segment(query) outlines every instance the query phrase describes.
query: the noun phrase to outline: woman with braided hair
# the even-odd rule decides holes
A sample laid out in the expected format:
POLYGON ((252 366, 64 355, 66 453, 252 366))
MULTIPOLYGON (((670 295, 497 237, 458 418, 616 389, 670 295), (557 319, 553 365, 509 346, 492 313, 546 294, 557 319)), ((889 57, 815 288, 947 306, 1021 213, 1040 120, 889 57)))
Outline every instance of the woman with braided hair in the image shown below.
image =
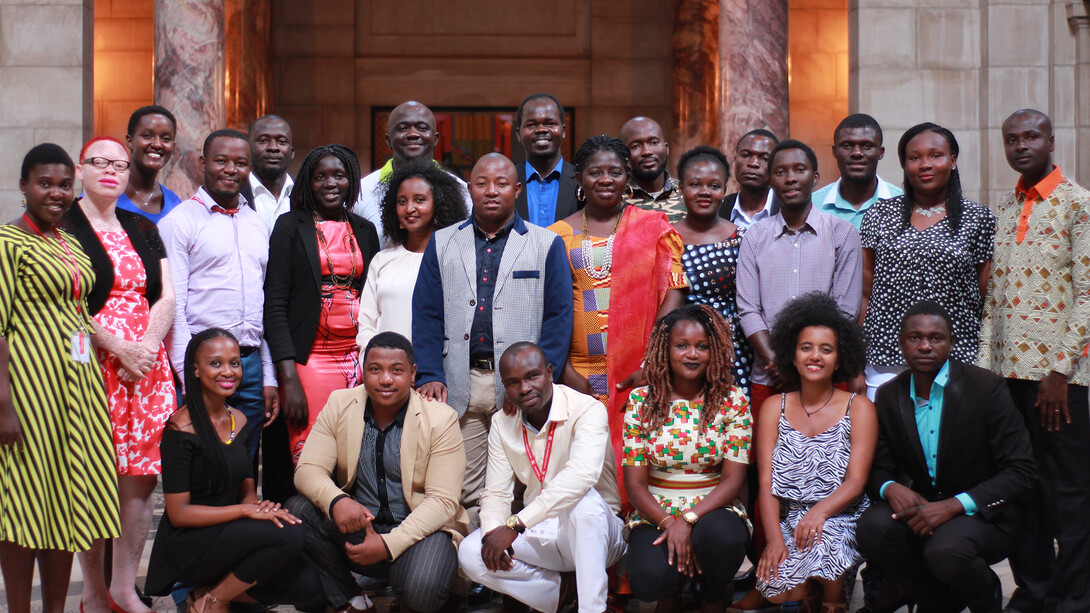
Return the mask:
POLYGON ((739 496, 745 477, 751 433, 750 412, 746 396, 733 379, 731 330, 722 316, 709 306, 689 304, 669 313, 654 324, 646 350, 644 370, 647 385, 631 391, 624 419, 623 474, 630 502, 636 509, 630 516, 629 579, 634 597, 644 601, 658 601, 657 613, 681 611, 680 592, 687 577, 700 581, 701 612, 723 611, 728 586, 744 558, 752 530, 739 496))

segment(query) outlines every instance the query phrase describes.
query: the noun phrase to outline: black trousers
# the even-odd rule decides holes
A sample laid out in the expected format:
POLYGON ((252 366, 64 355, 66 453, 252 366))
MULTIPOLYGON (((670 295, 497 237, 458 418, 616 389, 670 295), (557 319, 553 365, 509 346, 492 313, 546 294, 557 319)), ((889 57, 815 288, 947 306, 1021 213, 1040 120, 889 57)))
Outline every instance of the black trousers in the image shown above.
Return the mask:
MULTIPOLYGON (((743 520, 735 513, 726 509, 717 509, 701 517, 692 528, 691 541, 698 562, 703 572, 698 576, 701 601, 710 604, 717 604, 723 601, 734 577, 745 556, 750 537, 743 520)), ((629 581, 633 597, 648 602, 679 596, 685 579, 674 567, 668 564, 666 543, 651 545, 661 534, 657 527, 647 524, 640 524, 631 531, 629 538, 628 561, 629 581)))
POLYGON ((1049 432, 1041 428, 1039 410, 1035 406, 1040 382, 1008 379, 1009 390, 1027 425, 1039 473, 1036 489, 1025 504, 1025 528, 1015 543, 1010 562, 1018 589, 1010 601, 1011 609, 1024 613, 1042 611, 1061 613, 1085 613, 1090 611, 1090 410, 1087 386, 1068 385, 1068 408, 1072 423, 1063 425, 1058 432, 1049 432), (1053 539, 1059 544, 1058 556, 1053 539))
MULTIPOLYGON (((297 495, 289 499, 285 506, 295 515, 303 520, 306 527, 306 555, 319 569, 321 586, 331 607, 341 609, 360 591, 351 573, 355 572, 371 577, 388 578, 402 607, 417 613, 433 613, 443 606, 458 574, 457 552, 449 534, 441 531, 429 535, 409 548, 392 562, 381 562, 367 566, 356 565, 348 559, 344 544, 349 541, 358 542, 364 534, 346 535, 341 533, 335 523, 314 506, 305 496, 297 495)), ((373 525, 377 533, 388 533, 394 526, 373 525)))
POLYGON ((230 572, 245 583, 257 582, 246 593, 259 602, 267 604, 288 604, 307 611, 324 611, 324 600, 320 595, 320 582, 317 570, 313 565, 305 563, 303 556, 306 534, 305 526, 284 524, 282 529, 267 520, 240 519, 229 523, 222 531, 215 545, 185 571, 178 579, 181 583, 191 586, 214 586, 230 572))
POLYGON ((910 597, 918 603, 921 611, 934 612, 946 611, 957 612, 968 606, 971 611, 985 611, 992 602, 1000 580, 989 566, 1007 557, 1012 546, 1012 537, 999 528, 976 516, 957 516, 942 525, 929 537, 921 537, 912 532, 906 523, 892 518, 892 510, 886 501, 877 501, 860 518, 857 525, 857 541, 860 552, 868 559, 880 564, 886 578, 901 585, 910 597))

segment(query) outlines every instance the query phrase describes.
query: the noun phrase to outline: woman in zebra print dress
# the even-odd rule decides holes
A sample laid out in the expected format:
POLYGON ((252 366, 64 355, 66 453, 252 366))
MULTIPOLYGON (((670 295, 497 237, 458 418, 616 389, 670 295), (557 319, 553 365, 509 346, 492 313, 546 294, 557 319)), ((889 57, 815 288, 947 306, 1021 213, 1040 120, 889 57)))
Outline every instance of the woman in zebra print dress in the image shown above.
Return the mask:
POLYGON ((842 315, 832 297, 814 292, 791 302, 776 319, 771 336, 776 365, 793 391, 765 401, 773 405, 760 412, 759 440, 760 514, 769 541, 757 565, 758 589, 772 603, 803 599, 811 611, 838 613, 846 610, 844 576, 862 560, 856 550, 855 529, 857 519, 869 504, 863 492, 876 445, 877 421, 873 405, 865 398, 834 387, 835 383, 848 381, 862 371, 866 357, 859 327, 842 315))
POLYGON ((90 342, 91 322, 85 298, 94 281, 93 267, 76 239, 55 227, 74 199, 74 163, 57 144, 41 144, 30 150, 23 163, 19 185, 25 196, 26 213, 16 221, 0 226, 0 483, 0 565, 4 574, 8 611, 29 612, 33 567, 37 558, 42 585, 43 611, 61 613, 64 609, 73 552, 87 550, 95 539, 119 537, 118 498, 111 427, 101 373, 90 342))

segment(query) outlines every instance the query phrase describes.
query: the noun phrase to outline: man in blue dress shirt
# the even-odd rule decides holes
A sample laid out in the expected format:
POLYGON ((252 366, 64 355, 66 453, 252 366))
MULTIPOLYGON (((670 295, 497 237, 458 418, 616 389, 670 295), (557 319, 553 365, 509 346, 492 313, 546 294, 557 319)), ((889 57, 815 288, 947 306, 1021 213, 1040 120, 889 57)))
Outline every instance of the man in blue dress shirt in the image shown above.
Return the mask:
POLYGON ((535 93, 525 98, 520 105, 515 117, 517 138, 525 153, 525 162, 517 165, 517 178, 523 187, 516 200, 516 210, 525 221, 545 227, 576 212, 582 205, 577 199, 574 167, 563 160, 562 147, 566 134, 566 128, 563 107, 557 98, 548 93, 535 93))

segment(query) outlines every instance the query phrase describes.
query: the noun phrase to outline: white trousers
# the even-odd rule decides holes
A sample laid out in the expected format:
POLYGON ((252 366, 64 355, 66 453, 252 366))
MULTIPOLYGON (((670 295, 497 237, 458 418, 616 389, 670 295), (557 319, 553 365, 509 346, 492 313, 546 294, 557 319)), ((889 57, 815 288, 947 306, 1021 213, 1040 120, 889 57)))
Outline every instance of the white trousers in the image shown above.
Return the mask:
POLYGON ((591 489, 573 508, 559 515, 557 538, 546 541, 529 535, 519 535, 513 543, 514 557, 512 570, 493 572, 488 570, 483 563, 481 552, 483 534, 479 529, 470 534, 459 546, 459 564, 469 579, 491 589, 511 596, 538 611, 553 613, 557 610, 561 583, 560 572, 576 571, 579 613, 600 613, 605 610, 608 587, 607 569, 624 557, 627 546, 622 536, 623 523, 613 512, 596 490, 591 489))

